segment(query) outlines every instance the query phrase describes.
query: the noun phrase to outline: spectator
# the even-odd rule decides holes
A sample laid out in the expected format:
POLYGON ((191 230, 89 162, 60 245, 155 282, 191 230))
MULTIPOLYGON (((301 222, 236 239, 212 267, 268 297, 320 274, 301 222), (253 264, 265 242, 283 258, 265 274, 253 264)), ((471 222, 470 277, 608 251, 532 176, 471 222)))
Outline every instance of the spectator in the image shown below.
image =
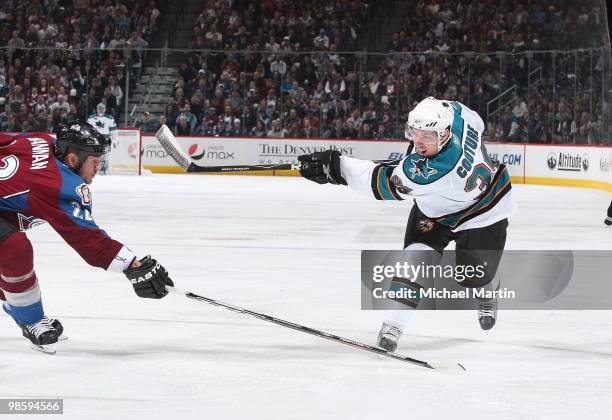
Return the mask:
POLYGON ((353 139, 357 139, 359 136, 358 130, 355 127, 353 121, 349 119, 349 120, 346 121, 345 127, 343 127, 342 132, 342 138, 353 139))
POLYGON ((142 113, 142 119, 135 125, 140 129, 142 133, 155 133, 160 125, 155 121, 151 117, 150 112, 146 111, 142 113))
POLYGON ((303 121, 303 127, 302 134, 304 138, 319 138, 320 136, 319 130, 312 124, 312 118, 310 117, 306 117, 303 121))
POLYGON ((378 126, 377 130, 374 134, 374 138, 378 140, 385 140, 390 138, 391 137, 384 123, 381 122, 378 126))
POLYGON ((182 114, 178 117, 175 133, 176 135, 180 135, 187 136, 192 134, 192 131, 191 126, 186 116, 182 114))
POLYGON ((314 40, 314 44, 316 49, 328 49, 329 47, 330 42, 329 37, 325 34, 325 29, 321 28, 319 32, 319 34, 314 40))
POLYGON ((510 136, 510 140, 516 142, 526 142, 527 138, 526 123, 525 118, 521 117, 517 121, 513 123, 517 126, 511 130, 512 132, 510 136))
POLYGON ((361 126, 360 131, 359 129, 359 134, 358 138, 361 139, 372 139, 373 135, 369 125, 366 121, 361 126))
POLYGON ((287 132, 283 129, 281 129, 281 124, 279 119, 275 119, 272 121, 272 125, 270 129, 267 133, 267 137, 271 137, 282 138, 286 137, 287 132))
POLYGON ((116 103, 117 103, 120 107, 122 103, 123 93, 122 88, 118 85, 116 76, 111 76, 109 79, 109 86, 110 92, 115 98, 116 103))
POLYGON ((221 119, 219 119, 214 127, 210 130, 209 135, 216 137, 220 137, 227 136, 226 130, 225 127, 226 127, 224 121, 221 119))
POLYGON ((177 118, 177 124, 179 123, 179 119, 183 117, 186 118, 187 121, 190 126, 190 131, 193 131, 198 121, 197 117, 191 111, 191 105, 187 103, 184 107, 182 111, 177 118))
POLYGON ((267 131, 265 126, 262 120, 258 119, 255 126, 250 130, 249 135, 252 137, 266 137, 267 135, 267 131))
POLYGON ((242 130, 241 123, 240 119, 236 118, 234 118, 228 130, 226 130, 228 136, 236 137, 240 137, 242 134, 242 130))

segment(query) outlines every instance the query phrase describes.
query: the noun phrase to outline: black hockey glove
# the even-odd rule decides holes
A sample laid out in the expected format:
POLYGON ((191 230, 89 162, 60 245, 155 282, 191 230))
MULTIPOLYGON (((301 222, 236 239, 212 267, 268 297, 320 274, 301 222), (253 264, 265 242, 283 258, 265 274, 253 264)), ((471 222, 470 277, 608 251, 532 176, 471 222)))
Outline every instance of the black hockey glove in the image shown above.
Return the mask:
POLYGON ((316 152, 311 154, 298 156, 298 160, 301 164, 300 169, 300 175, 309 180, 321 184, 326 184, 326 183, 347 185, 346 180, 342 177, 340 169, 340 158, 341 154, 338 151, 329 149, 323 152, 316 152))
POLYGON ((139 297, 144 298, 161 299, 169 293, 165 288, 166 285, 175 286, 169 277, 166 269, 149 256, 147 256, 140 260, 141 265, 138 267, 125 269, 124 273, 128 279, 132 282, 135 292, 139 297))

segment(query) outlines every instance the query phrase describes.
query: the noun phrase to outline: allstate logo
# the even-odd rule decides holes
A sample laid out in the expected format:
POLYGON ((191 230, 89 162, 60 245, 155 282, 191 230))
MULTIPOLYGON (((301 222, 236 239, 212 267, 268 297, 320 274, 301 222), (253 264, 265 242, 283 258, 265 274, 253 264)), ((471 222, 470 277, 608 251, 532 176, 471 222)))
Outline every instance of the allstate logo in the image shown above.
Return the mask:
POLYGON ((548 166, 551 170, 556 168, 557 164, 557 159, 555 154, 554 153, 550 153, 548 157, 547 162, 548 166))
POLYGON ((201 160, 205 155, 205 149, 199 145, 197 144, 193 144, 188 148, 188 153, 191 158, 195 160, 201 160), (201 148, 201 154, 199 151, 201 148))

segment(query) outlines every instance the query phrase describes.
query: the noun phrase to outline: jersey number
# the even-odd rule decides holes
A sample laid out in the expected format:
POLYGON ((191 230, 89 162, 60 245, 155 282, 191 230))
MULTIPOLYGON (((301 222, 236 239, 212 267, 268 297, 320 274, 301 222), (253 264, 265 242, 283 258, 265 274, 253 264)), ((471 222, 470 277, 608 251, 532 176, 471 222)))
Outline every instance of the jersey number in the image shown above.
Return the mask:
POLYGON ((482 143, 481 148, 482 154, 484 159, 484 163, 476 165, 473 170, 466 183, 465 191, 469 192, 473 190, 477 187, 482 191, 484 191, 491 181, 492 177, 493 169, 495 166, 486 149, 484 143, 482 143))
POLYGON ((465 188, 465 192, 469 192, 473 190, 478 187, 480 191, 484 191, 490 182, 491 180, 492 171, 487 164, 482 163, 475 166, 472 173, 467 180, 465 188))
POLYGON ((8 180, 9 179, 16 174, 19 168, 19 162, 18 158, 14 155, 10 155, 1 159, 0 160, 0 181, 8 180))

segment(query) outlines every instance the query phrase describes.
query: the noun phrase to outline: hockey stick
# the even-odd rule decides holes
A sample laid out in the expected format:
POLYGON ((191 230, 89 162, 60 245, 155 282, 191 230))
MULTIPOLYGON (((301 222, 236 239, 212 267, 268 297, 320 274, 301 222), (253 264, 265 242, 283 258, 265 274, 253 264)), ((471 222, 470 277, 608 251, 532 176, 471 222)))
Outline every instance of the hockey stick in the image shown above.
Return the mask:
POLYGON ((427 362, 390 352, 382 348, 355 341, 350 339, 298 324, 268 315, 242 308, 216 300, 198 295, 190 292, 180 290, 174 287, 166 286, 166 289, 176 294, 195 300, 224 308, 234 312, 250 315, 259 319, 319 337, 374 353, 378 355, 398 360, 426 368, 447 371, 464 371, 466 370, 461 364, 454 362, 438 362, 440 363, 427 362))
MULTIPOLYGON (((159 142, 170 157, 182 168, 189 173, 197 172, 220 173, 226 172, 249 171, 286 170, 300 170, 300 164, 283 164, 261 165, 225 166, 201 166, 196 163, 184 153, 170 129, 164 123, 160 128, 155 135, 159 142)), ((391 165, 398 164, 401 160, 374 160, 375 163, 391 165)))
POLYGON ((182 168, 188 173, 195 172, 200 172, 219 173, 226 172, 249 171, 282 170, 299 170, 299 165, 288 164, 268 165, 253 165, 231 166, 202 166, 198 165, 184 153, 170 129, 164 123, 160 128, 155 135, 158 140, 169 156, 182 168))

